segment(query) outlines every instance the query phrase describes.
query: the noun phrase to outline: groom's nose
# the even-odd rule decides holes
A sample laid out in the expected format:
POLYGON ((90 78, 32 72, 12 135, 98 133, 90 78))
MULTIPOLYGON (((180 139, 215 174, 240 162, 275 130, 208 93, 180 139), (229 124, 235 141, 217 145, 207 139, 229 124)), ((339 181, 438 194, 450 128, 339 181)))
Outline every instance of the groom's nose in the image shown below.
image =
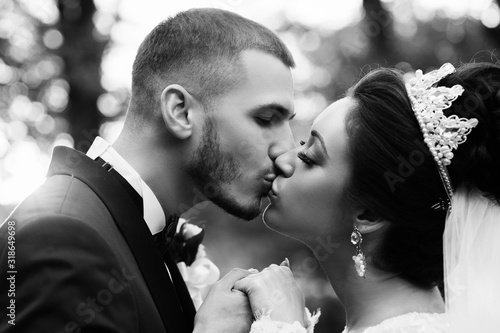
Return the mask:
POLYGON ((295 149, 291 149, 277 157, 274 164, 278 175, 282 175, 287 178, 292 176, 294 172, 295 168, 297 149, 299 148, 293 148, 295 149))
POLYGON ((273 138, 268 153, 271 160, 275 162, 277 158, 295 147, 293 135, 290 127, 288 124, 284 124, 276 129, 273 134, 273 138))

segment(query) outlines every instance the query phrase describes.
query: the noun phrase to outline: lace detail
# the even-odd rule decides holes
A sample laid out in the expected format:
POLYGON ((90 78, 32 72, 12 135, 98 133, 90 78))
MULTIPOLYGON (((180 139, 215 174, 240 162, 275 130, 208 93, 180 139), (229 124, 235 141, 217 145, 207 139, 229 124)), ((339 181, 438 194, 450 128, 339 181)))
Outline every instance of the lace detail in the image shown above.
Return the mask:
MULTIPOLYGON (((390 318, 375 326, 370 327, 364 330, 363 333, 449 333, 449 324, 445 317, 445 314, 427 313, 416 313, 414 312, 390 318)), ((342 333, 348 333, 347 329, 346 327, 342 333)))
POLYGON ((256 319, 252 325, 250 333, 314 333, 314 327, 318 321, 321 314, 321 311, 318 309, 313 315, 306 307, 305 329, 297 320, 292 324, 276 321, 271 320, 270 315, 272 310, 266 310, 258 311, 260 310, 255 311, 255 317, 256 319))

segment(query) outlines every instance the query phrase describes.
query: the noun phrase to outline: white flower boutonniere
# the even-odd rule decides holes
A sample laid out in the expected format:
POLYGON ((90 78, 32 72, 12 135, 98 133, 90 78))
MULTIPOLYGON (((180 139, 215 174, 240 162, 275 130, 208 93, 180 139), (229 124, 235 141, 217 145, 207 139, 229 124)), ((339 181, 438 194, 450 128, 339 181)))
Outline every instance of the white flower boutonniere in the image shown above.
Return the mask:
POLYGON ((169 250, 172 256, 176 261, 180 272, 187 286, 196 309, 200 307, 207 292, 210 286, 218 280, 220 276, 220 272, 218 268, 212 261, 207 258, 205 247, 201 244, 204 234, 204 230, 198 226, 190 223, 186 219, 180 218, 177 227, 177 232, 172 242, 169 246, 169 250))

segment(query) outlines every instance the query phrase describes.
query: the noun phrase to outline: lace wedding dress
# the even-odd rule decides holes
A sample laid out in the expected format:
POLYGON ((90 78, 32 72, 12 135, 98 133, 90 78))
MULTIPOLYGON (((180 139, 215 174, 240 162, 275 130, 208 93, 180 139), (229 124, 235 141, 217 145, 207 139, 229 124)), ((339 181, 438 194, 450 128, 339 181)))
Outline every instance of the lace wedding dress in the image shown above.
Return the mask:
POLYGON ((271 320, 270 315, 272 311, 256 311, 255 315, 256 321, 252 325, 250 333, 314 333, 314 327, 318 321, 321 314, 319 310, 312 314, 306 307, 306 314, 305 323, 306 327, 304 327, 297 321, 292 324, 276 321, 271 320))
MULTIPOLYGON (((370 327, 364 330, 363 333, 449 333, 449 326, 444 314, 426 313, 416 313, 414 312, 390 318, 375 326, 370 327)), ((347 333, 347 329, 344 329, 343 333, 347 333)))
MULTIPOLYGON (((414 312, 390 318, 375 326, 370 327, 364 330, 363 333, 449 333, 449 326, 445 314, 425 313, 416 313, 414 312)), ((306 329, 297 322, 290 324, 270 320, 269 313, 257 314, 257 319, 253 324, 250 333, 314 333, 314 327, 318 320, 320 315, 319 311, 312 316, 308 310, 307 314, 306 329)), ((348 333, 347 328, 341 333, 348 333)))

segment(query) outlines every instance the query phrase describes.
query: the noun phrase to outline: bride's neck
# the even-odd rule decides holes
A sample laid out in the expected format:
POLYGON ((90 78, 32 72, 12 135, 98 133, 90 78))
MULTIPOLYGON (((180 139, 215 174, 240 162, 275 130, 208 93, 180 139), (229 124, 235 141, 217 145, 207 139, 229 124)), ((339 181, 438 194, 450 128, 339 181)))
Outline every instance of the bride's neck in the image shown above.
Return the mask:
POLYGON ((376 325, 387 319, 400 315, 412 312, 433 313, 440 313, 444 311, 444 304, 437 287, 430 290, 419 288, 402 279, 376 269, 368 262, 365 279, 356 275, 353 260, 336 260, 338 256, 333 255, 322 263, 324 269, 335 292, 344 306, 346 313, 346 323, 348 332, 362 332, 365 328, 376 325))

